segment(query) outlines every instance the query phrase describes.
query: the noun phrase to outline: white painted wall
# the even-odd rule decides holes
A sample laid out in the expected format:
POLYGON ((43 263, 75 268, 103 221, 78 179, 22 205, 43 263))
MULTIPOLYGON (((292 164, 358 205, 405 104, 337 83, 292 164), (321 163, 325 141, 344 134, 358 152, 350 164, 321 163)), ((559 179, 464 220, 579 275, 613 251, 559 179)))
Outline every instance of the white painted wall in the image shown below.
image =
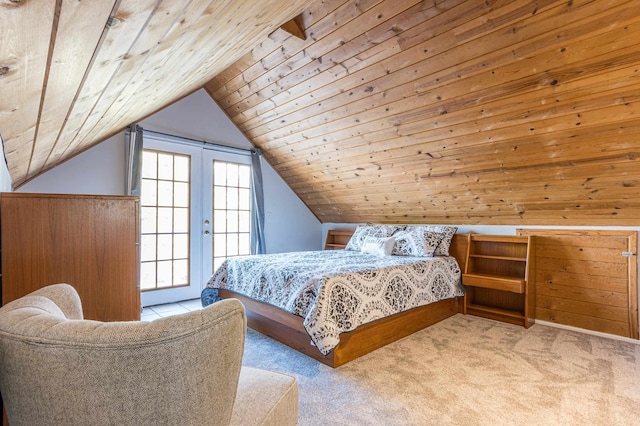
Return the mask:
MULTIPOLYGON (((124 157, 124 134, 113 137, 80 154, 20 187, 17 191, 26 192, 124 195, 125 186, 124 157)), ((320 249, 322 228, 318 220, 265 160, 263 162, 263 174, 265 205, 265 236, 267 252, 271 253, 320 249)), ((144 129, 209 142, 240 148, 250 148, 251 144, 204 90, 200 90, 139 123, 144 129)))
POLYGON ((17 191, 22 192, 80 194, 124 195, 125 182, 124 161, 124 135, 120 134, 113 137, 72 158, 21 186, 17 191))
POLYGON ((143 128, 182 137, 221 144, 234 147, 248 149, 252 147, 248 139, 242 134, 219 106, 211 98, 203 89, 198 91, 151 116, 139 123, 143 128))

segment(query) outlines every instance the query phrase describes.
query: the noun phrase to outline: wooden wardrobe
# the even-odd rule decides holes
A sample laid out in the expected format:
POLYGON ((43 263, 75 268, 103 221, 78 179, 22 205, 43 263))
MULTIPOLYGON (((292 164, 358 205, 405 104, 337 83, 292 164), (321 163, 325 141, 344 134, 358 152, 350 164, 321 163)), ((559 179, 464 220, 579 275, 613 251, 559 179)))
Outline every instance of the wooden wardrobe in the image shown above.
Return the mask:
POLYGON ((2 304, 7 303, 46 285, 57 283, 67 283, 75 287, 81 299, 85 318, 104 321, 140 320, 139 257, 139 209, 138 197, 20 193, 0 193, 0 214, 2 289, 2 304))

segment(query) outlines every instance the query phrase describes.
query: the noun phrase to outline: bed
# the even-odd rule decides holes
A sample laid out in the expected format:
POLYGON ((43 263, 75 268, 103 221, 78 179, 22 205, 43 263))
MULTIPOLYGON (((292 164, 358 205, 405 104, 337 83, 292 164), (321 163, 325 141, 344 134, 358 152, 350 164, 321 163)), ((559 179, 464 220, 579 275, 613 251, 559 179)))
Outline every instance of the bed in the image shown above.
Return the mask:
MULTIPOLYGON (((201 294, 204 307, 221 298, 236 298, 244 302, 250 327, 332 367, 337 367, 371 351, 453 315, 461 310, 460 298, 464 294, 459 280, 466 248, 461 246, 467 241, 451 234, 447 255, 435 255, 430 251, 419 256, 385 256, 364 249, 373 237, 369 236, 355 243, 357 250, 334 250, 248 256, 228 259, 216 270, 201 294)), ((357 239, 359 228, 349 244, 357 239)), ((396 230, 387 230, 390 235, 396 230)))

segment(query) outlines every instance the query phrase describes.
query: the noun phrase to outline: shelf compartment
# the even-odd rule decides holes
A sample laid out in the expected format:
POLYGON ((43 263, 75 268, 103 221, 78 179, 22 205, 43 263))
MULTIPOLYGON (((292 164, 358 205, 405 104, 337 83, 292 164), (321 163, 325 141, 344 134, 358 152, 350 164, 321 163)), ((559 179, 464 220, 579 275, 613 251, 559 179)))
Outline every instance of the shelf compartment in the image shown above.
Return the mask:
POLYGON ((525 262, 527 261, 526 257, 501 256, 497 255, 474 254, 473 254, 470 254, 469 257, 471 258, 486 259, 501 260, 512 261, 521 262, 525 262))
POLYGON ((344 249, 349 241, 354 232, 353 230, 329 230, 326 237, 324 249, 327 250, 337 250, 344 249))
POLYGON ((467 286, 474 286, 517 293, 524 293, 526 289, 526 280, 516 277, 508 277, 492 274, 463 274, 463 284, 467 286))
POLYGON ((508 236, 485 236, 474 234, 470 239, 470 255, 480 257, 491 258, 489 257, 516 259, 527 259, 528 251, 528 243, 526 237, 508 236))
POLYGON ((520 312, 507 310, 498 309, 477 305, 469 305, 467 308, 467 314, 504 322, 520 326, 528 327, 530 324, 529 320, 520 312))
POLYGON ((467 305, 467 310, 479 311, 489 313, 505 316, 521 320, 523 319, 523 314, 522 312, 504 309, 495 308, 472 304, 467 305))

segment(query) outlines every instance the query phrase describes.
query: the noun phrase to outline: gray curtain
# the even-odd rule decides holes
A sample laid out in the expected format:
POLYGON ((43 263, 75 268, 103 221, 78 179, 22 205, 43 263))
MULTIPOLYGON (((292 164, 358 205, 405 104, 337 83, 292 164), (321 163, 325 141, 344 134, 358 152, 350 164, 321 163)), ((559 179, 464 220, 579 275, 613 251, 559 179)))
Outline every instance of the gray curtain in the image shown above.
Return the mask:
POLYGON ((143 139, 143 128, 133 123, 129 128, 128 132, 125 133, 126 144, 125 145, 126 153, 125 155, 126 159, 125 194, 129 195, 140 196, 142 159, 143 139))
POLYGON ((251 254, 266 254, 264 230, 264 203, 263 184, 261 166, 261 162, 262 152, 260 148, 251 149, 252 173, 251 178, 252 200, 252 210, 251 225, 252 241, 251 254))

